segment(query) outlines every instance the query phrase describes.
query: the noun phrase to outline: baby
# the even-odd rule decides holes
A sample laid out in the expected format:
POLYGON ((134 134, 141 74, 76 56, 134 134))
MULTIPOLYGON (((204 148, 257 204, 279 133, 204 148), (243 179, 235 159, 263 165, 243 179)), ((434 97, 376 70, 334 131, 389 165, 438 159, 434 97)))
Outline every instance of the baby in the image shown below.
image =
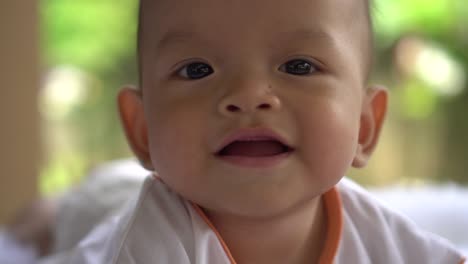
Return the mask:
POLYGON ((202 264, 243 263, 463 263, 463 256, 446 242, 417 228, 402 217, 378 204, 367 193, 342 177, 351 166, 358 168, 365 166, 377 143, 386 112, 388 92, 380 86, 368 86, 368 77, 371 70, 372 36, 368 2, 364 0, 157 0, 143 0, 140 8, 139 47, 140 88, 126 87, 120 93, 118 99, 122 121, 131 148, 145 167, 155 172, 145 183, 137 202, 118 216, 95 230, 76 250, 72 263, 148 264, 153 263, 197 263, 202 264))

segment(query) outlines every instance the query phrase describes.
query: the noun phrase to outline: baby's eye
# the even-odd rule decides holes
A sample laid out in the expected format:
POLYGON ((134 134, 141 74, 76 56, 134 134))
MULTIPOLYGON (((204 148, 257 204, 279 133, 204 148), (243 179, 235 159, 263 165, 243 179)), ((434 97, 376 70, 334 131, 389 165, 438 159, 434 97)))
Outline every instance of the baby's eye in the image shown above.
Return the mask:
POLYGON ((308 75, 313 73, 319 69, 311 62, 307 60, 301 59, 293 59, 295 60, 291 60, 284 64, 280 66, 279 70, 290 74, 297 75, 308 75))
POLYGON ((205 63, 199 62, 195 62, 187 65, 182 68, 178 71, 178 75, 184 78, 189 79, 200 79, 205 77, 213 73, 214 72, 212 67, 205 63))

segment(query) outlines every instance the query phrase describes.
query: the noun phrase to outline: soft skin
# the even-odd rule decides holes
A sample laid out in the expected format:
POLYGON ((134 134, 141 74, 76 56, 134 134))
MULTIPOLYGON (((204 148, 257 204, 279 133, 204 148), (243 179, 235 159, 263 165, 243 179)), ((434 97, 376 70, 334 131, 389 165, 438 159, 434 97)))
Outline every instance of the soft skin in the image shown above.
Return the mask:
POLYGON ((143 31, 144 40, 140 46, 141 69, 141 89, 125 88, 119 94, 120 113, 128 140, 134 152, 147 168, 155 170, 165 183, 185 198, 201 206, 219 230, 239 263, 303 263, 318 258, 325 222, 320 196, 337 183, 351 166, 363 168, 375 147, 386 111, 387 93, 382 87, 366 87, 366 64, 362 50, 366 46, 367 23, 363 1, 335 0, 248 0, 230 1, 208 0, 162 0, 144 2, 143 31), (288 157, 271 166, 255 167, 237 166, 226 162, 215 155, 223 140, 236 131, 253 128, 270 130, 281 136, 294 150, 288 157), (214 72, 200 79, 188 80, 184 66, 198 61, 209 66, 214 72), (285 71, 285 65, 294 60, 305 60, 315 65, 308 75, 296 75, 285 71), (256 252, 245 252, 256 247, 256 252))

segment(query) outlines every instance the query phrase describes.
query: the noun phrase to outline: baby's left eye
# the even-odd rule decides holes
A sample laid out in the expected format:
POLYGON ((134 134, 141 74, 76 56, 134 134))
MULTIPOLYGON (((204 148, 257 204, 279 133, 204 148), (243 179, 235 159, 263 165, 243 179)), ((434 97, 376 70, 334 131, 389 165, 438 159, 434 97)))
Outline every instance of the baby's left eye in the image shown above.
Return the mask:
POLYGON ((193 62, 183 67, 179 70, 177 74, 181 77, 188 79, 194 80, 199 79, 206 77, 214 72, 213 68, 209 65, 205 63, 201 62, 193 62))
POLYGON ((311 62, 307 60, 301 59, 293 59, 295 60, 291 60, 280 66, 279 70, 290 74, 297 75, 308 75, 318 70, 318 68, 311 62))

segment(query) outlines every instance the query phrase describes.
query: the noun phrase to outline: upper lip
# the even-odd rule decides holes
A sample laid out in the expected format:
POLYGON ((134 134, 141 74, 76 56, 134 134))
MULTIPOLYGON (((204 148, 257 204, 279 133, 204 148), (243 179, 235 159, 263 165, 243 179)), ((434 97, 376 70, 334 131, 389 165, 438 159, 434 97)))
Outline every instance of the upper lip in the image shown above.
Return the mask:
POLYGON ((267 140, 278 141, 289 149, 294 149, 288 144, 287 140, 270 129, 260 128, 245 128, 237 130, 230 134, 222 141, 220 145, 217 149, 215 153, 218 154, 226 147, 230 144, 237 141, 265 141, 267 140))

